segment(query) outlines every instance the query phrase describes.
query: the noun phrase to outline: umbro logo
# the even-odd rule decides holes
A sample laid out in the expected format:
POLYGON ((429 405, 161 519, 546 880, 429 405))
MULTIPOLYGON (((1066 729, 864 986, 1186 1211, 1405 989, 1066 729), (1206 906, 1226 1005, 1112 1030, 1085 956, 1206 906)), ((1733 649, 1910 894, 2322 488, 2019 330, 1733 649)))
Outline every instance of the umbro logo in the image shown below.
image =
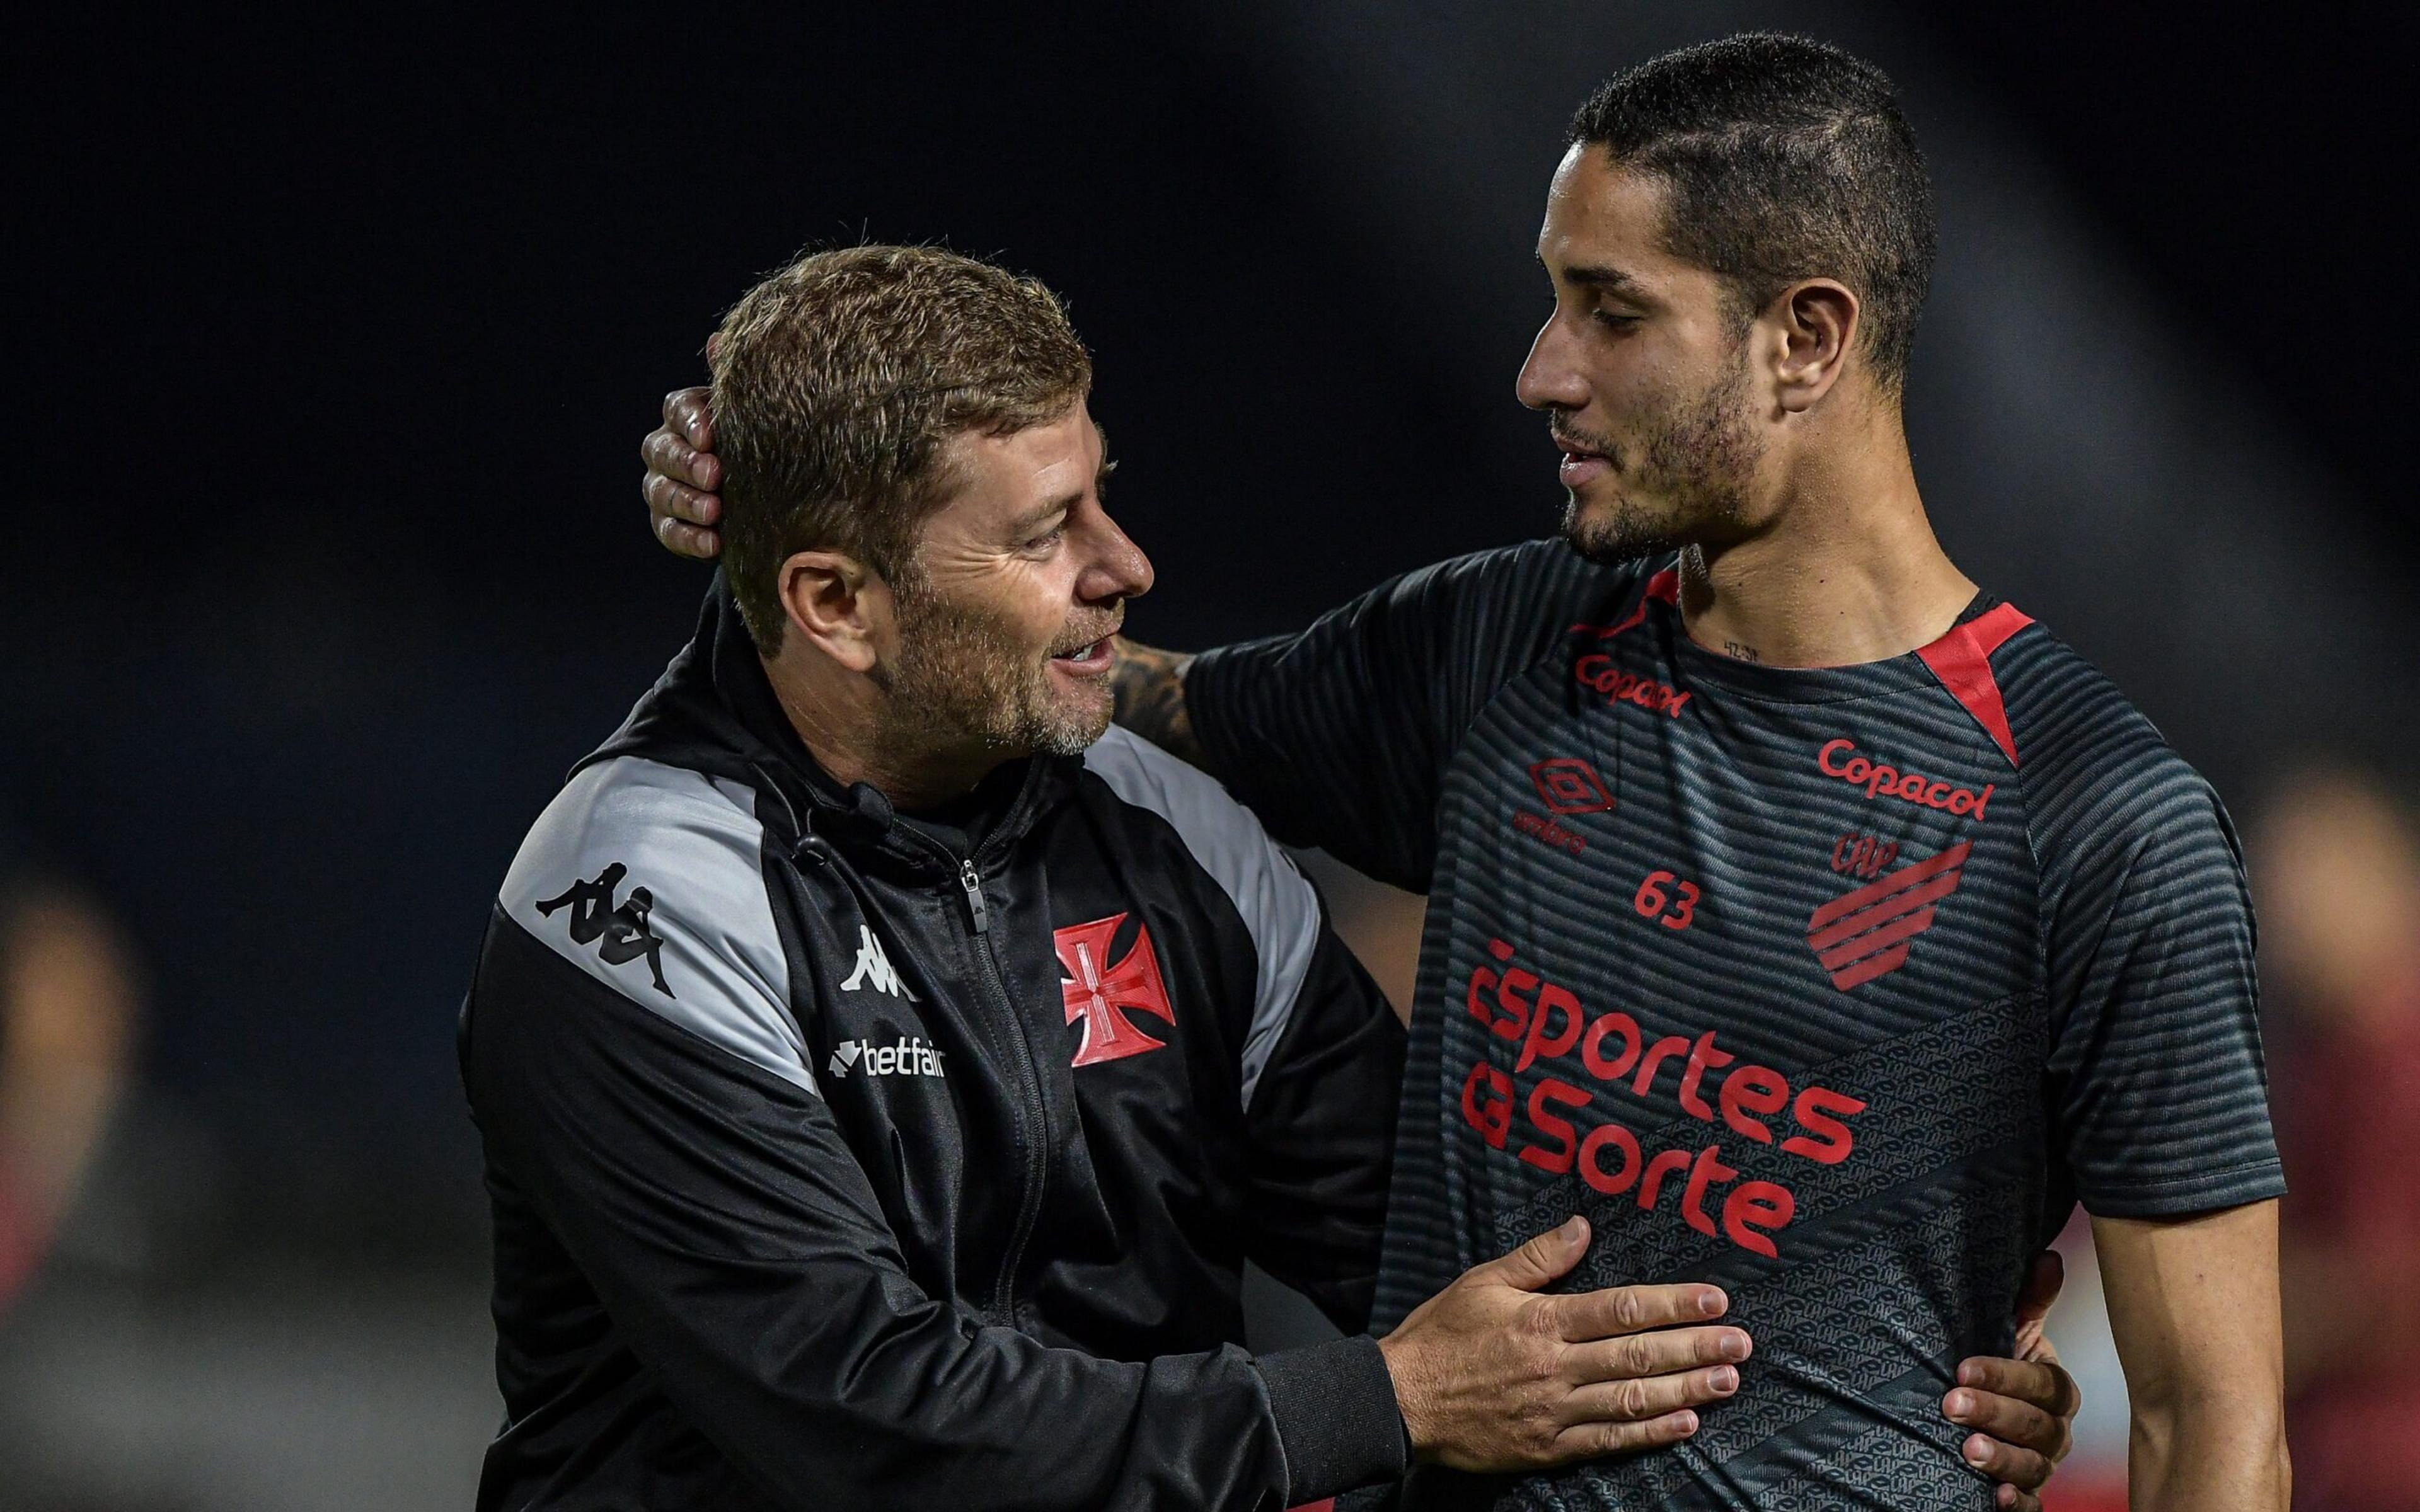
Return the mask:
POLYGON ((841 984, 843 991, 875 991, 911 1002, 921 1001, 906 984, 888 959, 881 944, 869 926, 861 924, 861 943, 852 972, 841 984))
POLYGON ((1542 761, 1527 768, 1534 788, 1550 811, 1559 814, 1576 814, 1607 811, 1617 806, 1593 766, 1582 758, 1561 757, 1542 761))
POLYGON ((844 1041, 836 1046, 828 1062, 828 1073, 835 1080, 845 1079, 853 1070, 867 1076, 915 1075, 943 1078, 943 1053, 920 1038, 902 1037, 885 1046, 870 1039, 844 1041))
POLYGON ((1846 992, 1895 970, 1906 963, 1912 939, 1934 922, 1934 905, 1957 890, 1972 841, 1963 841, 1931 857, 1902 868, 1816 909, 1807 926, 1807 943, 1838 989, 1846 992))
POLYGON ((660 958, 663 941, 652 932, 649 919, 655 901, 649 888, 633 887, 626 900, 616 907, 613 896, 628 872, 624 863, 616 862, 606 865, 597 877, 584 881, 575 880, 562 895, 535 903, 539 916, 551 918, 559 909, 569 906, 568 935, 576 945, 597 944, 601 962, 616 967, 644 956, 647 962, 655 989, 668 996, 675 996, 668 986, 660 958))

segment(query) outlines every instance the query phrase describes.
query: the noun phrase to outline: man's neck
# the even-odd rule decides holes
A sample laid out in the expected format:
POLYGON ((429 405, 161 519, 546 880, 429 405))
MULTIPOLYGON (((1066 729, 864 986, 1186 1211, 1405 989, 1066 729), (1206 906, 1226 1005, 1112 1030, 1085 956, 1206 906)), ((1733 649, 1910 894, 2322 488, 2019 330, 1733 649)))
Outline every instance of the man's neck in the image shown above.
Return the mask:
POLYGON ((1688 635, 1705 649, 1784 668, 1838 667, 1888 659, 1930 643, 1947 631, 1978 591, 1948 559, 1931 530, 1902 437, 1894 423, 1870 446, 1843 449, 1824 465, 1801 468, 1791 479, 1769 527, 1741 541, 1684 548, 1681 561, 1681 602, 1688 635))
POLYGON ((913 813, 930 810, 971 792, 1003 759, 998 751, 985 749, 927 750, 887 738, 887 696, 867 678, 830 666, 812 668, 759 657, 783 713, 816 764, 844 789, 861 781, 883 793, 896 810, 913 813))

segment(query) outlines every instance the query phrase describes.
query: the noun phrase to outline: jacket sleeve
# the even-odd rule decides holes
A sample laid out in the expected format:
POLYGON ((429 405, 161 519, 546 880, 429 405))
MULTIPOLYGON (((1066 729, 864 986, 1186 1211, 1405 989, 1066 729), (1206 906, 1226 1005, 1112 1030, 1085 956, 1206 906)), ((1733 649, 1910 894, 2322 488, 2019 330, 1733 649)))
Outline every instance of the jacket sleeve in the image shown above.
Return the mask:
POLYGON ((1323 1347, 1334 1359, 1252 1359, 1238 1348, 1138 1362, 1107 1361, 975 1322, 933 1300, 912 1280, 869 1186, 820 1097, 636 1006, 538 945, 508 917, 493 921, 465 1024, 465 1076, 489 1158, 521 1185, 676 1409, 782 1505, 804 1508, 1277 1508, 1397 1474, 1400 1448, 1389 1442, 1355 1457, 1309 1388, 1376 1351, 1367 1339, 1323 1347), (1288 1432, 1276 1399, 1292 1387, 1300 1405, 1288 1432))
POLYGON ((1248 1254, 1269 1274, 1308 1297, 1347 1334, 1368 1328, 1385 1217, 1404 1055, 1404 1030, 1380 989, 1324 921, 1307 972, 1269 1062, 1259 1076, 1246 1115, 1249 1166, 1248 1254))

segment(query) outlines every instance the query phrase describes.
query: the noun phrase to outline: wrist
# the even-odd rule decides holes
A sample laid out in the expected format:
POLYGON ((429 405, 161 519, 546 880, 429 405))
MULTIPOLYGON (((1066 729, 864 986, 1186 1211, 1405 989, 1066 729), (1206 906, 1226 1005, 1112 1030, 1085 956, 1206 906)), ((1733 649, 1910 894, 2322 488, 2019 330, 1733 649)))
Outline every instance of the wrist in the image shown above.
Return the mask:
POLYGON ((1387 1368, 1404 1431, 1407 1458, 1423 1458, 1435 1441, 1428 1420, 1427 1405, 1416 1365, 1417 1348, 1399 1331, 1377 1340, 1380 1356, 1387 1368))
POLYGON ((1257 1357, 1287 1462, 1289 1504, 1314 1503, 1345 1491, 1398 1479, 1409 1466, 1407 1435, 1392 1386, 1392 1374, 1374 1340, 1361 1335, 1257 1357))

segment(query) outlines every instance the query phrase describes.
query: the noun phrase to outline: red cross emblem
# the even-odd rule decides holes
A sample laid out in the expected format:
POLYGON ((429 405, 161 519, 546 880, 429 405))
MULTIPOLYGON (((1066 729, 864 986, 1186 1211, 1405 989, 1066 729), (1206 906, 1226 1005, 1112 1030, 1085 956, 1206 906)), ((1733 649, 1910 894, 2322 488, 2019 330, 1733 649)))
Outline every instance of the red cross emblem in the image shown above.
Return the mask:
POLYGON ((1071 1064, 1077 1067, 1139 1055, 1165 1045, 1129 1022, 1121 1010, 1140 1010, 1173 1024, 1172 1008, 1146 927, 1138 920, 1135 943, 1122 960, 1109 964, 1111 939, 1129 915, 1122 913, 1103 919, 1053 931, 1054 948, 1066 975, 1062 984, 1067 1024, 1084 1023, 1083 1040, 1071 1064))

